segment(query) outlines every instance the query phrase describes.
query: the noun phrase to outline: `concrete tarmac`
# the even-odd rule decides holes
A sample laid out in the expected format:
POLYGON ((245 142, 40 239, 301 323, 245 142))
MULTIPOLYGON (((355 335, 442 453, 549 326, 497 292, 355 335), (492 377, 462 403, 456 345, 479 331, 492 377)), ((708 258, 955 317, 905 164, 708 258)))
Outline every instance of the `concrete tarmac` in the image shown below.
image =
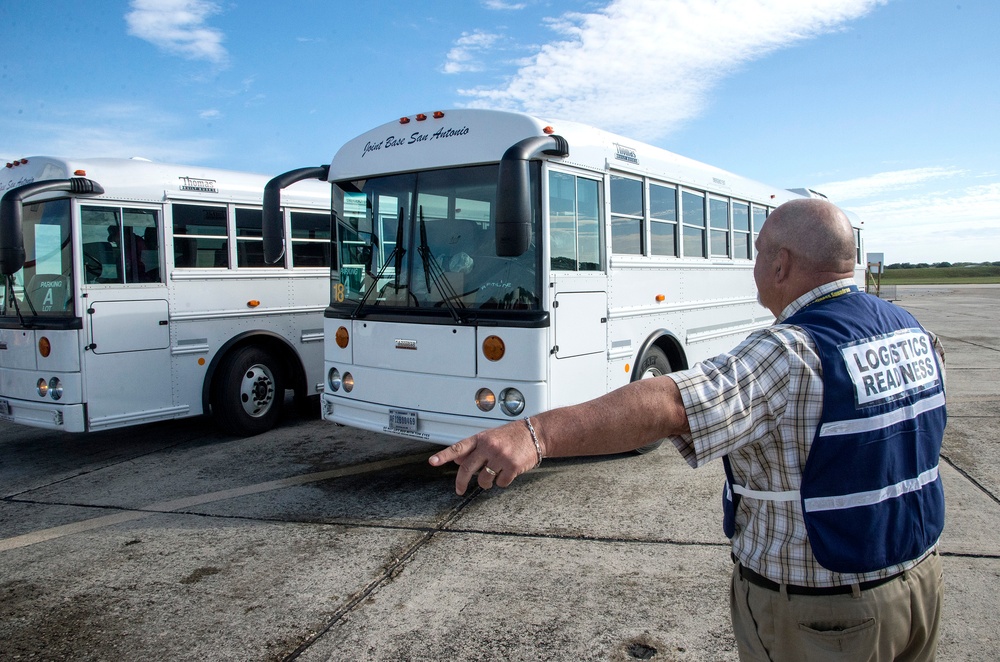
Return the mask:
MULTIPOLYGON (((737 660, 728 611, 729 550, 720 526, 721 463, 692 471, 670 447, 648 454, 548 461, 507 488, 455 496, 453 468, 434 469, 425 464, 434 446, 344 428, 289 412, 279 430, 246 440, 222 435, 204 418, 87 435, 61 435, 0 422, 0 660, 737 660)), ((1000 446, 994 442, 1000 418, 1000 286, 898 287, 899 302, 942 337, 947 353, 949 421, 940 463, 947 497, 947 526, 941 542, 946 588, 939 660, 1000 660, 1000 446)))

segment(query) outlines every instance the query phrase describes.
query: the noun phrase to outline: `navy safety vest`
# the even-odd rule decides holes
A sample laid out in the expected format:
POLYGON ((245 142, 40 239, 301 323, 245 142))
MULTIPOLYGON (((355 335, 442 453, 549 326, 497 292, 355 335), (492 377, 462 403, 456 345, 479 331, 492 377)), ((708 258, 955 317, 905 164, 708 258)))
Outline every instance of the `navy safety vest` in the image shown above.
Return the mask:
POLYGON ((810 545, 819 564, 835 572, 868 573, 917 558, 937 542, 943 529, 945 509, 938 464, 946 417, 943 379, 931 339, 909 312, 851 287, 824 296, 783 321, 804 329, 815 342, 821 362, 824 387, 822 415, 804 468, 800 491, 760 493, 735 484, 728 458, 724 458, 727 478, 724 496, 724 527, 729 538, 735 533, 735 509, 741 495, 768 500, 800 500, 810 545))

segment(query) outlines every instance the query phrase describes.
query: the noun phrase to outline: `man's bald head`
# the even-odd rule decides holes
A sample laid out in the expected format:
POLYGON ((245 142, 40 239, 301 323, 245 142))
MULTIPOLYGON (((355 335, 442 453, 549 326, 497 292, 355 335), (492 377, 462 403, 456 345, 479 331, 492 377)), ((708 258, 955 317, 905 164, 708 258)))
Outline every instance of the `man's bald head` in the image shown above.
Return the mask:
POLYGON ((820 199, 798 199, 781 204, 767 218, 756 240, 758 250, 754 271, 759 301, 777 316, 787 305, 803 294, 823 284, 854 276, 856 253, 854 230, 845 213, 830 202, 820 199))
POLYGON ((771 250, 786 248, 796 257, 817 272, 844 274, 853 274, 856 258, 856 248, 854 231, 849 219, 841 209, 826 200, 820 199, 797 199, 782 204, 769 215, 764 226, 767 232, 768 245, 771 250))

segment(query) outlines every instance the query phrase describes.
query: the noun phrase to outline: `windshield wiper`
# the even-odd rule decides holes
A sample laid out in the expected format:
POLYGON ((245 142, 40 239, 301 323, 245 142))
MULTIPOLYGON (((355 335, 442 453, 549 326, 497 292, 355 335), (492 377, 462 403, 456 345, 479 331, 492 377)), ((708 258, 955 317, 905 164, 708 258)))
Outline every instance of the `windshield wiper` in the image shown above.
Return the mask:
POLYGON ((434 257, 427 242, 426 227, 423 215, 423 209, 420 205, 419 212, 420 244, 417 251, 421 257, 425 276, 426 289, 429 293, 432 281, 442 298, 442 302, 448 309, 455 322, 460 323, 462 319, 455 304, 465 308, 465 304, 460 299, 461 295, 457 293, 445 275, 442 268, 434 257))
POLYGON ((403 217, 404 209, 400 207, 397 219, 396 244, 360 300, 352 313, 352 318, 357 316, 364 306, 377 286, 390 263, 394 263, 395 269, 395 278, 393 286, 398 292, 399 286, 399 280, 403 255, 406 251, 403 247, 403 217))
MULTIPOLYGON (((8 299, 12 303, 14 310, 22 327, 27 326, 20 310, 14 290, 16 284, 16 280, 14 274, 8 274, 6 278, 6 287, 5 304, 8 299)), ((25 291, 25 300, 31 309, 34 316, 37 317, 37 313, 25 291)))

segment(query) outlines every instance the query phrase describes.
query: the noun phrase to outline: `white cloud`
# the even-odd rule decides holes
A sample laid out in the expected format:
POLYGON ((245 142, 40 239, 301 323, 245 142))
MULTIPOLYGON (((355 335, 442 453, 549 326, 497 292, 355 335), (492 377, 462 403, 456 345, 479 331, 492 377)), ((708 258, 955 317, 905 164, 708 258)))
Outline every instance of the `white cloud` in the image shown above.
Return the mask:
POLYGON ((484 0, 483 4, 486 8, 491 10, 512 11, 520 10, 526 7, 526 3, 516 2, 507 2, 503 0, 484 0))
POLYGON ((5 150, 24 156, 44 154, 74 157, 129 157, 138 156, 169 163, 204 163, 217 155, 218 146, 214 140, 183 137, 190 133, 190 123, 160 109, 137 104, 107 103, 106 105, 94 104, 81 104, 73 110, 72 117, 56 115, 48 121, 16 120, 10 123, 12 139, 6 141, 5 150))
POLYGON ((746 63, 821 34, 840 29, 846 22, 863 16, 888 0, 640 0, 615 0, 595 13, 569 13, 550 21, 550 26, 564 38, 545 45, 504 86, 460 91, 470 99, 469 105, 508 108, 545 116, 571 118, 652 141, 662 137, 701 112, 706 103, 706 95, 719 80, 746 63))
POLYGON ((966 172, 956 168, 934 167, 926 167, 879 173, 870 176, 817 185, 814 189, 841 203, 867 199, 887 193, 914 189, 933 181, 963 176, 966 172))
POLYGON ((200 118, 210 120, 217 119, 222 117, 222 113, 217 109, 207 109, 200 112, 199 115, 200 118))
POLYGON ((478 31, 471 33, 464 33, 456 42, 455 46, 448 52, 443 69, 444 73, 453 74, 458 73, 482 71, 484 66, 480 58, 482 53, 487 51, 500 39, 500 35, 478 31))
POLYGON ((228 60, 228 54, 223 45, 224 35, 220 30, 206 26, 205 22, 208 17, 220 11, 218 5, 208 0, 130 0, 131 11, 125 15, 129 34, 148 41, 169 53, 195 60, 205 60, 223 66, 228 60))
POLYGON ((863 223, 867 252, 884 252, 887 263, 958 261, 982 262, 1000 259, 1000 185, 996 173, 973 173, 953 167, 926 167, 879 173, 866 177, 815 186, 836 203, 858 214, 863 223))

